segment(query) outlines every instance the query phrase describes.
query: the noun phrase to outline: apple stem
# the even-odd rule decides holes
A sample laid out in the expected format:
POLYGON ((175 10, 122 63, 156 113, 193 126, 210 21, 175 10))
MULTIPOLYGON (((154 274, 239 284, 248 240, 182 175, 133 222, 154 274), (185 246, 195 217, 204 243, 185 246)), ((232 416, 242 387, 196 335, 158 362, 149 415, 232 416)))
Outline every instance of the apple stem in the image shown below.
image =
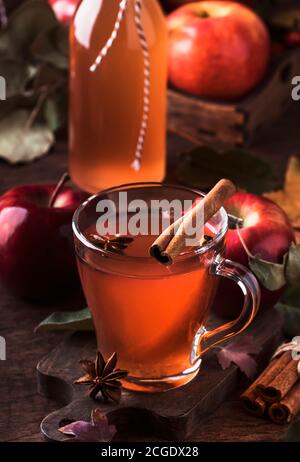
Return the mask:
POLYGON ((209 18, 210 16, 210 14, 206 11, 201 11, 198 15, 198 17, 205 19, 205 18, 209 18))
POLYGON ((232 229, 235 229, 236 226, 243 227, 244 223, 244 220, 241 218, 235 216, 231 214, 227 213, 228 217, 229 230, 232 225, 232 229))
POLYGON ((67 182, 70 180, 70 176, 68 172, 65 172, 60 179, 55 188, 50 198, 48 205, 48 207, 52 208, 54 205, 58 195, 61 190, 66 183, 67 182))

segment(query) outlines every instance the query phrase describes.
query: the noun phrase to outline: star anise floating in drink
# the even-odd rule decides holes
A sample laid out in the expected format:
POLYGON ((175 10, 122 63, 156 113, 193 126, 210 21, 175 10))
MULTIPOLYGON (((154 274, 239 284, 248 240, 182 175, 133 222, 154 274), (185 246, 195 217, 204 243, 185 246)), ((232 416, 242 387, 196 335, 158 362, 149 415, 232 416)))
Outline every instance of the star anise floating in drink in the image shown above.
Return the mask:
POLYGON ((213 240, 213 237, 208 235, 203 235, 203 236, 200 242, 200 245, 203 246, 205 245, 212 240, 213 240))
POLYGON ((78 384, 89 385, 89 396, 94 399, 100 392, 105 400, 110 399, 116 403, 119 403, 121 399, 122 384, 120 380, 124 379, 128 375, 128 371, 116 368, 117 360, 117 354, 113 353, 106 363, 101 353, 97 352, 95 361, 85 360, 81 360, 80 363, 86 374, 73 383, 78 384))
POLYGON ((89 241, 94 245, 104 250, 107 250, 115 252, 120 253, 128 247, 132 243, 134 239, 131 237, 122 235, 110 236, 112 237, 105 236, 101 236, 97 234, 89 234, 88 237, 89 241))

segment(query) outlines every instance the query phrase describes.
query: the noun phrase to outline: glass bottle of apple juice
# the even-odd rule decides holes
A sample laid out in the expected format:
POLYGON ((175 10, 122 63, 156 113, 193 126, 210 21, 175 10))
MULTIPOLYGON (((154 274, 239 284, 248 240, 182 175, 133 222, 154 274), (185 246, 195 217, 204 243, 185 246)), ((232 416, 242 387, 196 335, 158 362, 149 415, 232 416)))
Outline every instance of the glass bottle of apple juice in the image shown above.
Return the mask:
POLYGON ((167 63, 167 32, 165 19, 157 0, 82 0, 75 14, 71 28, 70 97, 70 139, 69 160, 71 177, 78 186, 91 193, 119 184, 147 181, 162 181, 165 171, 166 103, 167 63))

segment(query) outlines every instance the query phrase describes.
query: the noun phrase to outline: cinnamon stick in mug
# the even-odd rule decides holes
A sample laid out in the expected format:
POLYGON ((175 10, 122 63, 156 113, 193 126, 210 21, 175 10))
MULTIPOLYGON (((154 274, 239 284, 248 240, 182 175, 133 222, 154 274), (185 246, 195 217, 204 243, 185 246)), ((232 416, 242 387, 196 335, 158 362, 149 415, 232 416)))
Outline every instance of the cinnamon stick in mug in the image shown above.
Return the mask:
POLYGON ((174 258, 182 252, 186 246, 186 240, 191 237, 186 232, 191 226, 198 214, 203 214, 203 227, 236 191, 235 185, 229 179, 222 179, 214 186, 210 192, 182 217, 177 220, 171 225, 163 231, 150 248, 150 255, 157 259, 161 264, 169 265, 173 263, 174 258))

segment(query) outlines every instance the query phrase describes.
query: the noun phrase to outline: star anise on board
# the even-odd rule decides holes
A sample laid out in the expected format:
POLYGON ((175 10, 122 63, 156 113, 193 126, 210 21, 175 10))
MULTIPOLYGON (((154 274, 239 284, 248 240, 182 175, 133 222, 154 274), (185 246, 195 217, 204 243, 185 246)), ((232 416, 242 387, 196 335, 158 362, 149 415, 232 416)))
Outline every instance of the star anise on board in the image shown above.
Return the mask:
POLYGON ((106 236, 101 236, 97 234, 89 234, 88 237, 89 241, 94 245, 104 250, 114 251, 115 252, 120 253, 124 250, 132 243, 134 239, 133 238, 128 236, 118 235, 110 237, 106 236))
POLYGON ((90 385, 89 390, 89 396, 95 399, 99 392, 100 392, 105 400, 110 399, 116 403, 119 403, 121 399, 122 385, 121 380, 128 376, 128 371, 116 368, 117 360, 117 354, 113 353, 106 363, 101 353, 97 352, 95 361, 85 360, 81 360, 80 363, 86 374, 74 382, 76 384, 90 385))

